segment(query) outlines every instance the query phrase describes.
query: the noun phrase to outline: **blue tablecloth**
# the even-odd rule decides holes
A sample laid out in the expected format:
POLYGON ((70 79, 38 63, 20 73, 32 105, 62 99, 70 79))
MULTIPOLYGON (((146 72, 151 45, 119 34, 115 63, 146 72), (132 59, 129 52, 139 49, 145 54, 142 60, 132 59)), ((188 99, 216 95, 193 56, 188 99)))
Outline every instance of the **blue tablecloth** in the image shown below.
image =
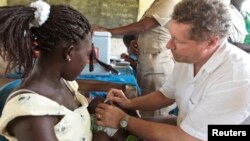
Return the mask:
POLYGON ((80 75, 76 78, 78 79, 85 80, 92 80, 106 82, 116 83, 117 84, 130 85, 136 88, 138 94, 141 94, 141 90, 138 85, 137 81, 135 77, 133 69, 130 67, 119 67, 121 68, 116 68, 119 72, 120 74, 118 75, 112 74, 100 76, 96 75, 80 75))
MULTIPOLYGON (((122 66, 114 68, 117 69, 119 71, 119 75, 111 74, 101 76, 95 75, 80 75, 76 78, 78 79, 85 80, 92 80, 105 82, 109 82, 118 84, 129 85, 135 87, 139 95, 140 93, 141 95, 141 90, 138 85, 137 81, 135 77, 134 70, 129 66, 122 66)), ((9 78, 20 79, 22 76, 22 74, 7 74, 6 78, 7 77, 9 78)))

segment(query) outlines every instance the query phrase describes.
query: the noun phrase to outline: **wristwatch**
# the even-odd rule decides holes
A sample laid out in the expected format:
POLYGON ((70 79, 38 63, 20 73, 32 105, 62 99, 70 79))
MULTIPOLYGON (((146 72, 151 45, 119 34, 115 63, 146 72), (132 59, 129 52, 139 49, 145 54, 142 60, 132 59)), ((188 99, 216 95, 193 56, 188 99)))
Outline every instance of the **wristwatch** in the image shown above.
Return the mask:
POLYGON ((128 125, 128 121, 130 117, 131 116, 127 115, 125 117, 120 120, 120 126, 121 128, 126 129, 128 125))

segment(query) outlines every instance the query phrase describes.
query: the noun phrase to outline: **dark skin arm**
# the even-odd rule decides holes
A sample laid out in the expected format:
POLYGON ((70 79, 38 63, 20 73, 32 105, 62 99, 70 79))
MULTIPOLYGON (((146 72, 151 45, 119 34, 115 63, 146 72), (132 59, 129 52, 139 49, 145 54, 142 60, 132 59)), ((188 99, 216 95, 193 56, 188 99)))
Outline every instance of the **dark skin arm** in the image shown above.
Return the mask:
MULTIPOLYGON (((93 137, 93 141, 112 141, 110 140, 115 141, 125 141, 128 135, 128 131, 127 133, 124 129, 120 129, 120 127, 117 132, 111 137, 110 137, 105 133, 101 131, 95 132, 93 137)), ((95 114, 95 110, 98 104, 103 103, 105 99, 106 98, 99 97, 97 97, 91 101, 88 107, 88 109, 89 113, 94 114, 95 114)), ((136 116, 138 116, 135 112, 135 111, 128 110, 126 109, 122 109, 125 111, 129 114, 136 116)), ((95 117, 98 118, 98 117, 99 116, 95 117)), ((113 106, 115 106, 114 104, 113 106)))
POLYGON ((129 57, 131 56, 128 55, 123 53, 122 55, 121 53, 121 58, 128 62, 129 62, 132 67, 132 68, 136 69, 137 63, 136 61, 129 57))
POLYGON ((95 27, 94 30, 105 30, 111 32, 112 35, 120 35, 137 34, 143 32, 144 32, 159 25, 159 23, 153 18, 149 17, 145 17, 145 18, 139 21, 125 26, 109 29, 101 27, 95 27))
POLYGON ((27 116, 23 117, 19 117, 10 122, 7 127, 9 131, 9 133, 14 134, 18 140, 19 141, 58 141, 55 134, 54 129, 55 124, 59 121, 59 117, 53 116, 27 116), (38 127, 40 128, 35 128, 38 127))

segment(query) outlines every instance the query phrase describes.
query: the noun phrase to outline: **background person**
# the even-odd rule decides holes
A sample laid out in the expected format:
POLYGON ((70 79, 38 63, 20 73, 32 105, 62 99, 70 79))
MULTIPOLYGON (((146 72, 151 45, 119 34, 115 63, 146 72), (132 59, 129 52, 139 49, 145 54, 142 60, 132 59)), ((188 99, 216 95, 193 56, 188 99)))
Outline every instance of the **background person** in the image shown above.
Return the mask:
POLYGON ((208 134, 208 125, 218 124, 222 125, 227 124, 249 124, 249 119, 250 112, 249 107, 250 99, 249 95, 250 91, 250 55, 231 44, 227 40, 230 30, 231 20, 228 7, 219 0, 184 0, 177 4, 172 15, 172 18, 168 24, 168 28, 172 38, 169 41, 168 46, 177 62, 172 74, 163 86, 159 90, 143 96, 132 99, 127 99, 124 95, 121 90, 114 89, 109 92, 108 99, 113 102, 118 103, 120 106, 132 109, 155 110, 170 105, 176 101, 179 109, 176 126, 151 122, 130 116, 113 106, 103 104, 99 104, 96 110, 99 120, 96 124, 113 127, 124 127, 131 133, 145 140, 162 141, 170 140, 172 141, 179 140, 183 141, 196 140, 207 140, 208 134))
POLYGON ((245 11, 243 11, 241 10, 242 4, 246 1, 244 0, 231 0, 230 3, 230 11, 232 20, 232 24, 231 33, 229 37, 229 42, 240 48, 245 51, 249 53, 250 53, 250 42, 246 40, 247 36, 250 36, 250 33, 248 33, 246 26, 244 15, 243 15, 245 11))
POLYGON ((137 69, 137 65, 139 53, 137 41, 137 36, 135 35, 124 35, 123 38, 123 42, 125 45, 127 49, 127 53, 123 53, 121 54, 121 58, 130 63, 131 67, 135 70, 135 73, 137 69))
MULTIPOLYGON (((176 3, 180 0, 155 0, 152 4, 147 10, 139 21, 125 26, 109 29, 101 27, 95 27, 94 30, 106 30, 113 35, 123 35, 138 34, 138 38, 137 42, 139 51, 139 54, 137 66, 137 79, 143 95, 147 94, 160 88, 165 81, 167 81, 169 75, 172 71, 174 66, 174 61, 171 54, 170 50, 166 48, 167 43, 170 39, 170 35, 167 29, 167 24, 170 18, 170 16, 176 3)), ((143 117, 151 116, 155 115, 156 116, 161 116, 168 115, 168 112, 174 108, 175 108, 175 105, 172 107, 156 111, 142 111, 140 112, 143 117)))

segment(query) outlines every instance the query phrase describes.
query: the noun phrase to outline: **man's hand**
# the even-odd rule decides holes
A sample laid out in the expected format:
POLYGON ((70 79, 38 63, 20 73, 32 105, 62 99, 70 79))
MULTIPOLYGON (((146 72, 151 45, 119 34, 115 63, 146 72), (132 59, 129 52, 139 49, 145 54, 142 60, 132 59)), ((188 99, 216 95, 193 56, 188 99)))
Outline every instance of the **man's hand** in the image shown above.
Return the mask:
POLYGON ((131 108, 131 100, 126 97, 122 90, 116 89, 112 89, 108 92, 107 96, 107 100, 108 98, 112 105, 112 102, 115 102, 116 103, 123 108, 129 108, 127 109, 131 108))
POLYGON ((126 113, 120 109, 118 107, 102 103, 100 103, 95 110, 96 112, 96 117, 97 119, 96 124, 98 125, 110 127, 115 128, 119 128, 119 126, 120 120, 126 116, 126 113))

